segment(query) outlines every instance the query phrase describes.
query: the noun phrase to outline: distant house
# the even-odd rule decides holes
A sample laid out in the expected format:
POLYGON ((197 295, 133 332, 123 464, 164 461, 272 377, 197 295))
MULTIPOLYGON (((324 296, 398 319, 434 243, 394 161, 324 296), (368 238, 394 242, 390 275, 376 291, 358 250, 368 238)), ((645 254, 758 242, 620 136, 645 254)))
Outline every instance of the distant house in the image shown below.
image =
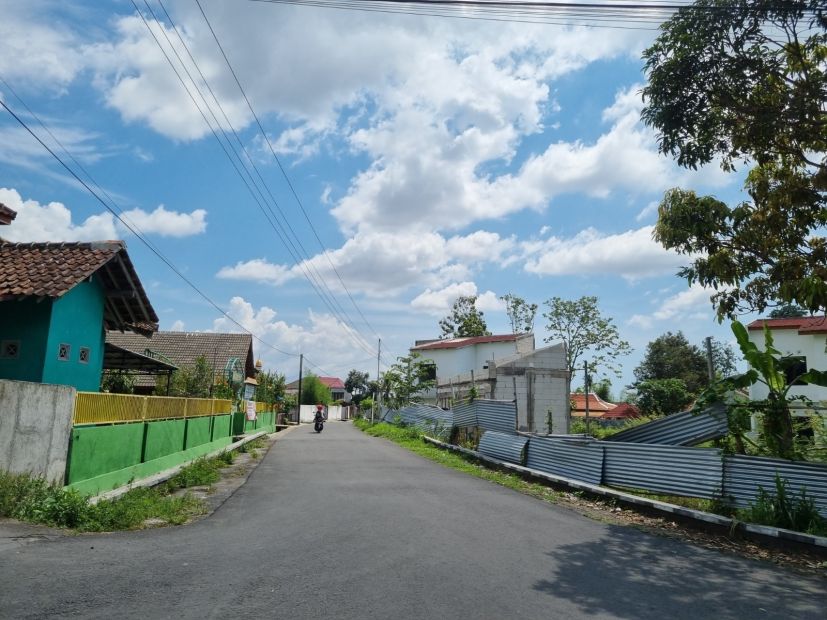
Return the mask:
MULTIPOLYGON (((194 367, 198 358, 203 356, 212 370, 216 381, 230 381, 237 387, 247 378, 255 378, 256 368, 253 353, 252 335, 243 333, 183 332, 165 331, 157 331, 147 336, 139 334, 111 331, 106 334, 106 342, 127 351, 168 362, 179 368, 194 367)), ((156 386, 156 378, 150 375, 136 376, 135 392, 139 394, 152 393, 156 386)))
MULTIPOLYGON (((317 379, 330 390, 332 399, 334 401, 344 400, 346 391, 344 383, 340 378, 334 377, 326 377, 318 376, 317 379)), ((295 380, 285 386, 285 393, 291 395, 298 395, 299 381, 295 380)))
MULTIPOLYGON (((607 413, 618 406, 613 403, 609 403, 602 400, 597 394, 589 392, 588 396, 589 414, 590 418, 601 418, 607 413)), ((583 393, 573 393, 570 395, 571 403, 571 416, 575 418, 585 418, 587 395, 583 393)))
MULTIPOLYGON (((811 369, 827 370, 827 317, 823 316, 769 319, 761 319, 754 321, 747 326, 749 338, 761 349, 765 349, 764 326, 768 328, 773 337, 774 347, 785 355, 797 358, 799 363, 790 372, 791 377, 811 369)), ((818 406, 822 415, 827 416, 823 408, 827 408, 827 388, 813 385, 793 385, 789 394, 804 396, 818 406)), ((756 384, 750 387, 749 395, 751 399, 765 399, 768 394, 768 388, 763 384, 756 384)), ((809 415, 814 411, 797 405, 799 415, 809 415)))
POLYGON ((0 378, 75 386, 80 391, 99 391, 105 355, 105 330, 136 330, 147 334, 157 330, 158 318, 148 299, 122 241, 110 241, 87 243, 16 243, 0 240, 0 378))
MULTIPOLYGON (((438 340, 417 340, 409 352, 420 354, 421 358, 434 361, 434 375, 438 383, 451 377, 487 367, 489 361, 510 357, 516 354, 525 354, 534 350, 534 334, 528 333, 454 338, 438 340)), ((435 389, 423 395, 426 401, 436 404, 437 394, 435 389)))
POLYGON ((437 382, 437 403, 446 409, 455 403, 472 396, 485 399, 516 401, 518 430, 541 433, 567 433, 569 429, 569 398, 570 374, 566 366, 566 352, 564 344, 560 343, 534 350, 532 337, 532 349, 526 352, 489 360, 471 371, 448 377, 440 376, 437 382))

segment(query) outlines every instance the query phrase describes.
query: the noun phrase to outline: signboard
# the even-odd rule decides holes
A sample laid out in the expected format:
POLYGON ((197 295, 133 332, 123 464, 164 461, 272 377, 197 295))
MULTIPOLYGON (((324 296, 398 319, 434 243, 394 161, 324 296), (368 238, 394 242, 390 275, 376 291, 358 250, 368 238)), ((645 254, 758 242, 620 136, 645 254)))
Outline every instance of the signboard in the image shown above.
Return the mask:
POLYGON ((256 420, 257 416, 256 411, 256 402, 249 399, 246 403, 246 418, 251 421, 256 420))

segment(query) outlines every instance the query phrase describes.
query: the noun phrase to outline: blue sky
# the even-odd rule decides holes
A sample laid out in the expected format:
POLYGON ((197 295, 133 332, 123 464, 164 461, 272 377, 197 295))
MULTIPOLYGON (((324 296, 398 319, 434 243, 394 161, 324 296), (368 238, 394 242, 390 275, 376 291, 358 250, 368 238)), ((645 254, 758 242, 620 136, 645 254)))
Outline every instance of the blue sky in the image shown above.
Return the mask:
MULTIPOLYGON (((241 1, 201 2, 268 136, 264 140, 194 0, 163 2, 245 148, 267 185, 261 188, 265 213, 281 211, 295 234, 292 256, 245 186, 129 1, 73 3, 0 1, 0 74, 151 242, 214 302, 259 338, 255 351, 268 367, 295 378, 301 351, 316 373, 343 376, 354 367, 375 373, 376 338, 382 337, 383 367, 419 339, 439 336, 438 322, 459 294, 476 294, 492 332, 507 332, 507 320, 498 297, 509 292, 539 304, 554 296, 572 299, 594 294, 634 349, 614 382, 615 392, 629 382, 649 340, 680 328, 694 344, 708 335, 730 341, 729 327, 717 325, 706 292, 673 275, 687 259, 666 251, 650 239, 657 203, 666 189, 682 185, 732 201, 739 199, 743 175, 725 175, 716 166, 686 172, 657 152, 655 135, 640 123, 641 51, 656 36, 653 31, 580 28, 351 12, 241 1), (307 272, 323 284, 334 313, 304 276, 307 272), (268 140, 284 168, 284 176, 269 149, 268 140)), ((3 236, 18 241, 123 238, 165 330, 240 330, 191 289, 54 162, 5 112, 0 113, 0 201, 21 212, 3 236)), ((176 64, 167 36, 193 75, 220 124, 230 130, 157 1, 149 2, 160 24, 140 1, 144 18, 176 64)), ((53 141, 6 86, 0 84, 0 97, 53 146, 53 141)), ((535 329, 539 346, 546 334, 540 314, 535 329)))

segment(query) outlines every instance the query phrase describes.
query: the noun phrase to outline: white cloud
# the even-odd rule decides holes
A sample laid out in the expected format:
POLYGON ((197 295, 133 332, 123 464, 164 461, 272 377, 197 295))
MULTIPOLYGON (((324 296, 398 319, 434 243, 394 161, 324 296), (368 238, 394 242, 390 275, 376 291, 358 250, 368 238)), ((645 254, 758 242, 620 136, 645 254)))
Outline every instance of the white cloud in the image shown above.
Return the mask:
POLYGON ((185 325, 185 324, 181 319, 174 321, 173 323, 170 327, 170 331, 184 331, 185 325))
MULTIPOLYGON (((60 202, 41 204, 34 200, 24 200, 15 189, 0 188, 0 202, 18 212, 13 223, 2 231, 2 237, 12 241, 84 241, 117 239, 128 233, 127 229, 108 212, 89 216, 81 224, 74 224, 71 210, 60 202)), ((124 219, 129 223, 136 225, 143 233, 179 237, 202 233, 206 228, 205 211, 198 209, 189 214, 166 210, 162 205, 149 213, 138 208, 124 212, 124 219)))
POLYGON ((72 81, 83 66, 83 59, 78 50, 80 43, 78 36, 56 19, 44 19, 42 12, 55 9, 54 3, 40 0, 28 0, 24 2, 6 0, 0 3, 0 74, 9 81, 22 83, 24 87, 48 88, 61 92, 72 81))
POLYGON ((710 298, 716 291, 694 284, 688 289, 666 298, 655 311, 650 314, 635 314, 627 321, 629 325, 640 327, 646 329, 658 322, 671 321, 669 322, 692 320, 708 320, 712 315, 712 308, 710 302, 710 298))
POLYGON ((276 285, 282 284, 292 277, 289 269, 281 265, 277 265, 267 262, 264 258, 259 258, 248 261, 236 263, 234 267, 224 267, 219 270, 217 277, 224 279, 243 280, 276 285))
POLYGON ((44 241, 87 241, 116 239, 117 235, 112 217, 108 213, 90 216, 80 224, 72 223, 72 212, 61 202, 52 202, 42 205, 34 200, 24 200, 15 189, 0 188, 0 202, 18 212, 17 216, 11 225, 0 231, 3 237, 11 241, 27 242, 44 241))
MULTIPOLYGON (((332 315, 308 312, 306 324, 291 324, 278 318, 276 310, 266 306, 256 308, 241 296, 231 298, 228 314, 263 341, 254 340, 255 355, 264 359, 266 368, 275 369, 285 373, 289 379, 298 374, 298 352, 306 355, 306 364, 310 364, 313 372, 339 374, 371 353, 370 345, 363 343, 363 349, 349 336, 350 330, 332 315), (271 347, 276 347, 286 353, 280 353, 271 347)), ((213 321, 212 331, 225 332, 240 332, 240 327, 224 316, 213 321)))
POLYGON ((527 259, 525 268, 528 272, 547 275, 613 274, 632 279, 667 274, 674 271, 690 259, 668 250, 652 239, 653 226, 646 226, 639 229, 611 235, 602 234, 591 227, 568 239, 552 237, 544 241, 525 244, 527 259))
POLYGON ((162 236, 175 237, 184 237, 202 233, 206 231, 206 211, 202 209, 197 209, 189 213, 178 212, 165 209, 164 205, 160 205, 150 213, 139 209, 134 209, 123 212, 123 217, 126 222, 135 225, 144 233, 150 234, 154 233, 162 236))
POLYGON ((489 290, 479 294, 475 282, 466 281, 452 284, 437 290, 428 289, 416 297, 411 302, 411 307, 416 310, 441 317, 448 313, 459 296, 477 296, 475 307, 481 311, 502 311, 504 306, 495 293, 489 290))
POLYGON ((659 205, 659 201, 652 201, 645 206, 636 216, 636 221, 640 222, 650 218, 653 215, 657 213, 659 205))

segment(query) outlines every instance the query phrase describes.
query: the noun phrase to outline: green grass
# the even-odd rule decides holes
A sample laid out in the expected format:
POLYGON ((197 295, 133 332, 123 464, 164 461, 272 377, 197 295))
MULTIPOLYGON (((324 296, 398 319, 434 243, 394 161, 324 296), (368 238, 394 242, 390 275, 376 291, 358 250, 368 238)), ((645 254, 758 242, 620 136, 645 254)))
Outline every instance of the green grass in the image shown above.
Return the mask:
POLYGON ((81 532, 141 529, 147 519, 159 519, 175 526, 205 512, 205 502, 188 494, 176 498, 171 494, 178 489, 212 484, 220 478, 220 469, 233 463, 235 453, 227 452, 211 459, 199 459, 183 468, 175 477, 155 487, 134 489, 115 499, 99 501, 96 505, 89 505, 86 497, 74 490, 64 490, 61 486, 51 485, 41 479, 25 475, 0 472, 0 517, 6 517, 37 524, 74 529, 81 532))
POLYGON ((369 420, 354 420, 353 424, 368 435, 388 439, 425 458, 456 470, 549 502, 554 502, 563 494, 544 485, 527 481, 514 474, 489 469, 460 454, 448 451, 423 441, 423 432, 417 429, 396 426, 385 423, 371 424, 369 420))

